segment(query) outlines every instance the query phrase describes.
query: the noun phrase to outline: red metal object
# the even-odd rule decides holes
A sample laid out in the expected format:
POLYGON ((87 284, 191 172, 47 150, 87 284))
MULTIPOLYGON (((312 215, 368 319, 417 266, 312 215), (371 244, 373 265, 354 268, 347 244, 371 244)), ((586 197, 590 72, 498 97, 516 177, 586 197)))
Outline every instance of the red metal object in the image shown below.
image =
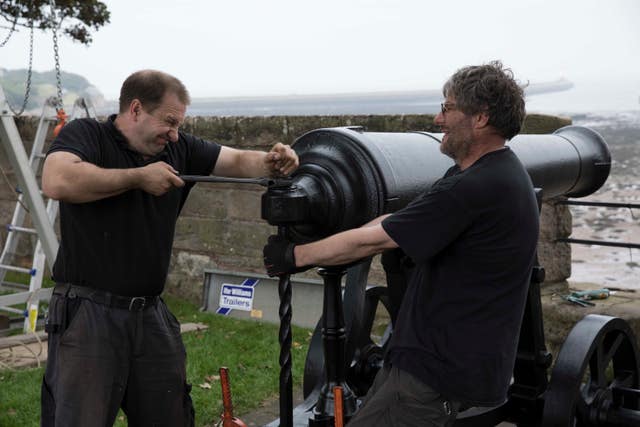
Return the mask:
POLYGON ((219 371, 222 390, 223 412, 221 419, 221 423, 222 427, 247 427, 245 423, 239 419, 233 416, 233 409, 231 397, 230 385, 228 372, 228 368, 222 366, 219 371))
POLYGON ((343 427, 344 423, 343 404, 343 390, 341 386, 333 386, 334 400, 334 427, 343 427))

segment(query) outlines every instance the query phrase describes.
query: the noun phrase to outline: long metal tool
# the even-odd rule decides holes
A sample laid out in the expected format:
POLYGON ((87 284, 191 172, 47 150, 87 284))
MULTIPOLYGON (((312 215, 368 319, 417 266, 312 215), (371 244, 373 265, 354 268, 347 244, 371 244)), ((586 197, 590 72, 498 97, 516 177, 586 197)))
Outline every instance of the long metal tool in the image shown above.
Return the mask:
POLYGON ((270 187, 277 186, 277 187, 290 185, 292 181, 287 178, 270 178, 266 177, 256 178, 236 178, 230 177, 210 176, 188 175, 178 175, 184 182, 197 182, 220 183, 250 184, 259 185, 265 187, 270 187))

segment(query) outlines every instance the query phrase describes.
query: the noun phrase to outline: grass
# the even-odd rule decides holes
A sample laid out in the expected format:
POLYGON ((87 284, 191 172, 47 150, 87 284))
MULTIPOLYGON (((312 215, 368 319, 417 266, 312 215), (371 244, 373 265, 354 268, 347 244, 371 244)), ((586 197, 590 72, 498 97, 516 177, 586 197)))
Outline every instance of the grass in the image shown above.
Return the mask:
MULTIPOLYGON (((221 390, 217 376, 220 366, 228 366, 235 414, 242 415, 258 407, 265 400, 278 395, 279 362, 278 325, 241 320, 220 316, 213 313, 200 312, 195 305, 167 296, 165 301, 181 323, 195 322, 207 325, 209 329, 184 334, 183 338, 187 351, 187 377, 193 388, 191 394, 196 412, 196 426, 212 426, 219 418, 222 411, 221 390)), ((40 403, 40 386, 43 368, 14 371, 0 371, 0 426, 24 427, 39 426, 40 403)), ((292 352, 293 364, 293 379, 295 384, 300 384, 303 376, 304 362, 310 338, 310 330, 294 327, 292 352)), ((120 427, 127 426, 124 415, 120 414, 115 425, 120 427)))
POLYGON ((22 427, 23 426, 39 426, 39 416, 40 386, 43 373, 43 368, 37 369, 28 369, 17 371, 0 371, 0 426, 22 427))

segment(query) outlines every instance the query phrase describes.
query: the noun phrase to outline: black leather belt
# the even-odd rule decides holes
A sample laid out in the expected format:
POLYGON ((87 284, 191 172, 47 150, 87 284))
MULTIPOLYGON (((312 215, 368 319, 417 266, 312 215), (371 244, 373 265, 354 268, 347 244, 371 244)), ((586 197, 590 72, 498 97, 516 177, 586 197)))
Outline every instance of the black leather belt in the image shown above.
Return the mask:
POLYGON ((70 298, 81 298, 88 299, 96 303, 103 305, 122 309, 126 309, 130 311, 141 311, 147 308, 155 306, 159 300, 159 296, 133 296, 135 297, 117 295, 101 290, 69 284, 57 284, 54 289, 53 293, 70 298))

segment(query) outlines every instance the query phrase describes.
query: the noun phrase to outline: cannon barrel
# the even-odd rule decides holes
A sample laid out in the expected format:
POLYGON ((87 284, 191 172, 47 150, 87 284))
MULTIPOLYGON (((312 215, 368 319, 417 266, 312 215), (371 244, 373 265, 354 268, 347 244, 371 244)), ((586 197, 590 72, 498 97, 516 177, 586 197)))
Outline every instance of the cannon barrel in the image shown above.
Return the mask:
MULTIPOLYGON (((405 206, 442 176, 454 162, 439 151, 442 134, 422 132, 396 133, 367 132, 358 126, 312 130, 300 137, 292 144, 300 159, 300 167, 292 176, 292 187, 264 193, 262 204, 262 217, 274 225, 288 224, 290 238, 298 243, 314 240, 361 225, 382 214, 393 212, 405 206)), ((606 143, 598 133, 585 127, 568 126, 546 135, 518 135, 508 143, 528 171, 535 187, 542 188, 545 199, 561 196, 582 197, 597 191, 607 179, 611 165, 611 157, 606 143)))

